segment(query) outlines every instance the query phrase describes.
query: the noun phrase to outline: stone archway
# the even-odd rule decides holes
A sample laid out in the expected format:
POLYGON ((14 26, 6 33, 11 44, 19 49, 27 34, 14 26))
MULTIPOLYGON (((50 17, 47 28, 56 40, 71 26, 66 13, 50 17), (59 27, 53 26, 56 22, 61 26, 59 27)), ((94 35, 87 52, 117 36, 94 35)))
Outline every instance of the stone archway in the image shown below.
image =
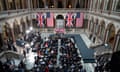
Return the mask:
POLYGON ((26 29, 26 23, 25 23, 23 18, 21 18, 20 22, 22 26, 22 33, 25 33, 26 29))
POLYGON ((58 15, 57 14, 56 19, 64 19, 63 15, 58 15))
POLYGON ((28 29, 31 25, 31 23, 27 15, 26 17, 26 21, 28 29))
POLYGON ((100 25, 99 36, 102 41, 104 41, 105 33, 105 21, 103 19, 100 23, 100 25))
POLYGON ((13 28, 15 37, 18 37, 21 32, 20 29, 20 25, 18 25, 18 23, 16 19, 15 19, 13 24, 13 28))
POLYGON ((111 46, 109 47, 113 48, 115 40, 115 26, 113 24, 109 24, 107 27, 108 32, 107 39, 107 43, 111 46))
POLYGON ((65 28, 65 24, 64 17, 63 15, 57 15, 56 18, 56 23, 55 27, 58 28, 65 28))
POLYGON ((4 26, 3 27, 3 37, 4 41, 8 40, 12 40, 10 41, 15 42, 14 33, 12 28, 11 28, 10 24, 6 22, 4 26))
POLYGON ((12 35, 11 31, 10 24, 6 22, 4 26, 3 26, 4 38, 4 39, 8 39, 6 40, 11 39, 12 39, 12 35))

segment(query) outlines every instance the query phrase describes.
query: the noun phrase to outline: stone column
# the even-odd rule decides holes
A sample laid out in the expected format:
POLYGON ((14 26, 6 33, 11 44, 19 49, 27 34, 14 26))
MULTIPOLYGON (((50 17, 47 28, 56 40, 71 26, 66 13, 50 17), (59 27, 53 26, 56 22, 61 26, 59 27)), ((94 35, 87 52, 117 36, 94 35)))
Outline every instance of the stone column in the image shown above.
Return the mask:
POLYGON ((31 0, 28 0, 28 9, 32 8, 31 7, 31 0))
POLYGON ((119 1, 117 0, 115 0, 114 7, 114 12, 116 9, 117 5, 119 1))
POLYGON ((64 7, 65 9, 66 7, 66 2, 68 1, 65 1, 67 0, 63 1, 64 7))
MULTIPOLYGON (((54 8, 57 8, 58 1, 56 0, 54 0, 54 8)), ((65 2, 65 1, 64 0, 64 2, 65 2)))
POLYGON ((107 28, 104 39, 104 43, 107 43, 109 32, 109 30, 107 28))
POLYGON ((12 34, 12 38, 14 44, 16 40, 15 37, 13 28, 10 28, 11 31, 10 31, 12 34))
POLYGON ((39 8, 39 1, 37 0, 37 8, 39 8))
POLYGON ((114 45, 114 50, 112 51, 117 51, 117 47, 119 43, 120 37, 119 33, 118 35, 117 33, 114 45))
POLYGON ((5 0, 7 10, 9 10, 8 0, 5 0))
MULTIPOLYGON (((47 8, 48 6, 47 1, 45 0, 43 0, 44 4, 44 7, 47 8)), ((56 1, 57 0, 55 0, 55 1, 56 1)))
POLYGON ((88 32, 90 29, 90 18, 88 21, 88 32))

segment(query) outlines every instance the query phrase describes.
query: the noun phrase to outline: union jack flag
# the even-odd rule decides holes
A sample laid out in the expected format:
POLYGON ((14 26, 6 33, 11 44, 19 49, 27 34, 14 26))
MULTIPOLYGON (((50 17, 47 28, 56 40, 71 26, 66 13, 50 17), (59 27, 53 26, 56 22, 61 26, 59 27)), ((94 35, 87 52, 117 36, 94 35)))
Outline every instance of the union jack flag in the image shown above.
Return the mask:
POLYGON ((73 20, 73 14, 72 13, 68 13, 66 16, 66 22, 67 20, 66 24, 66 27, 73 27, 73 22, 74 18, 73 20))
POLYGON ((45 18, 43 13, 37 13, 38 26, 43 27, 44 27, 44 20, 45 18))

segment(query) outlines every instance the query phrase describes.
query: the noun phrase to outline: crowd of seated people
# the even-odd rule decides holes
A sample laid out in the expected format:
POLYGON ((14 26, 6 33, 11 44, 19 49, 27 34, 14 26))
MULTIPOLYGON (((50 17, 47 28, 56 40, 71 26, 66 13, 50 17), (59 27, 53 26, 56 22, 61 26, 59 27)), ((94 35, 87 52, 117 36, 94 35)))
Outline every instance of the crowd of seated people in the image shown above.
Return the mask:
POLYGON ((33 71, 36 72, 55 72, 56 65, 57 61, 57 48, 58 50, 57 45, 57 40, 56 40, 48 39, 50 40, 45 40, 43 43, 43 47, 42 45, 43 48, 38 47, 41 45, 38 45, 37 50, 37 56, 35 58, 34 68, 33 71))
POLYGON ((44 38, 47 40, 44 40, 42 48, 38 46, 40 46, 41 45, 37 45, 37 56, 35 57, 35 61, 34 65, 33 72, 86 72, 85 69, 84 70, 81 62, 81 58, 77 52, 77 48, 75 48, 75 43, 72 42, 70 38, 63 38, 57 37, 53 38, 49 37, 50 38, 44 38), (61 39, 60 53, 58 53, 58 39, 61 39), (59 59, 57 59, 57 56, 60 55, 59 59), (57 64, 58 61, 56 60, 59 60, 59 64, 57 64))
MULTIPOLYGON (((81 61, 81 57, 79 55, 77 51, 77 47, 76 49, 75 44, 71 39, 72 38, 63 37, 63 38, 58 36, 54 37, 51 37, 43 39, 42 40, 41 35, 38 31, 38 33, 32 33, 28 35, 25 35, 23 39, 21 39, 29 43, 30 44, 32 49, 35 48, 37 55, 37 56, 34 57, 35 60, 33 70, 32 68, 32 72, 86 72, 82 65, 81 61), (58 49, 58 39, 62 40, 61 41, 60 49, 58 49), (58 60, 58 55, 60 56, 58 60), (59 63, 58 65, 58 61, 59 59, 59 63), (34 44, 31 44, 32 43, 34 44), (59 50, 61 51, 58 51, 59 50), (61 53, 58 53, 59 52, 61 53)), ((7 67, 3 68, 4 67, 3 64, 0 66, 3 66, 1 70, 2 70, 7 69, 3 72, 25 72, 25 65, 22 60, 19 65, 17 67, 13 67, 13 69, 8 69, 11 67, 7 67)), ((3 71, 0 71, 1 72, 3 71)))
POLYGON ((110 64, 111 54, 104 54, 102 55, 96 56, 97 64, 96 69, 95 67, 95 72, 104 72, 105 71, 110 72, 110 64))
POLYGON ((84 70, 81 62, 81 58, 78 53, 77 50, 77 48, 75 48, 75 43, 70 40, 72 39, 68 38, 63 38, 61 44, 62 42, 62 47, 60 49, 61 54, 60 59, 60 64, 62 68, 63 72, 85 72, 85 70, 84 70))

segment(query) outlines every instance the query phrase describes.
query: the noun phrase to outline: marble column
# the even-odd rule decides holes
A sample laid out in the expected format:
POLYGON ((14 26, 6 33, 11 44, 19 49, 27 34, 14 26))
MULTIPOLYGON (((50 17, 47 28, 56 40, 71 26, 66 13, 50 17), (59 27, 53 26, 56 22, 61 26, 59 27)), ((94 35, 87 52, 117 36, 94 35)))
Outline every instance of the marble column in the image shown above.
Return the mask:
POLYGON ((118 33, 116 36, 114 47, 114 51, 117 51, 118 46, 120 39, 120 35, 118 33))
POLYGON ((105 34, 104 43, 107 43, 108 40, 109 30, 107 29, 105 34))
POLYGON ((12 28, 10 28, 12 35, 13 44, 16 40, 15 38, 14 29, 12 28))

